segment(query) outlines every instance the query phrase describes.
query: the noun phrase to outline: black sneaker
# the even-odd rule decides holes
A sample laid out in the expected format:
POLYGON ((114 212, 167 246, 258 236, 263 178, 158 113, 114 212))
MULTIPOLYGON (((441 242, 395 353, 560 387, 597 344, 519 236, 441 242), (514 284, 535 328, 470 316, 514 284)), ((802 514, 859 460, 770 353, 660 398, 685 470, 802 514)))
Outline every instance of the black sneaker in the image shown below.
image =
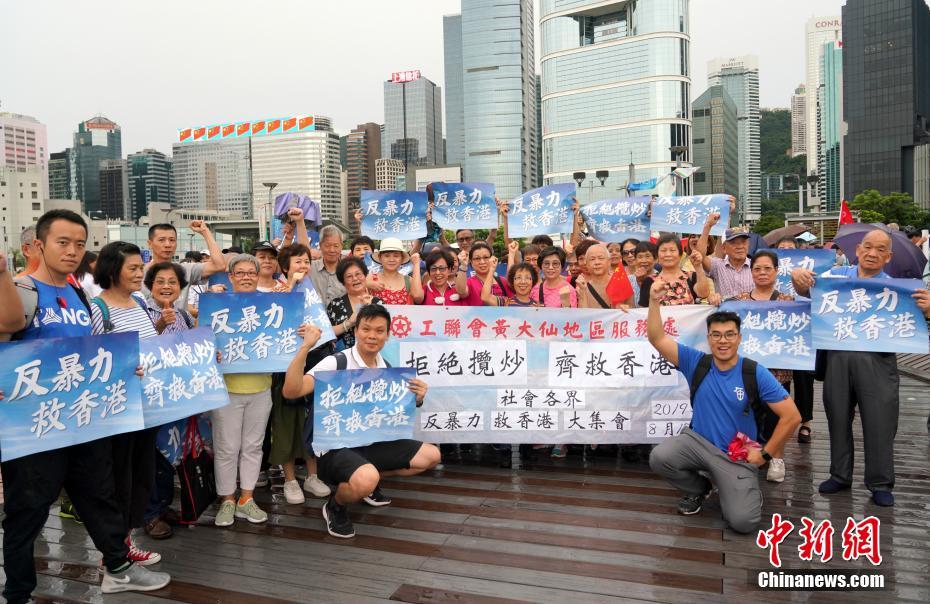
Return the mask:
POLYGON ((381 492, 380 487, 376 487, 374 491, 370 495, 363 498, 363 501, 367 504, 374 507, 378 507, 390 505, 392 500, 381 492))
POLYGON ((699 513, 701 511, 703 503, 712 493, 712 486, 708 481, 707 488, 704 493, 697 495, 686 495, 679 501, 678 508, 678 513, 684 515, 691 515, 699 513))
POLYGON ((334 496, 331 496, 324 505, 322 509, 322 513, 327 530, 330 535, 340 538, 351 538, 355 536, 354 529, 348 513, 347 507, 336 503, 334 496))

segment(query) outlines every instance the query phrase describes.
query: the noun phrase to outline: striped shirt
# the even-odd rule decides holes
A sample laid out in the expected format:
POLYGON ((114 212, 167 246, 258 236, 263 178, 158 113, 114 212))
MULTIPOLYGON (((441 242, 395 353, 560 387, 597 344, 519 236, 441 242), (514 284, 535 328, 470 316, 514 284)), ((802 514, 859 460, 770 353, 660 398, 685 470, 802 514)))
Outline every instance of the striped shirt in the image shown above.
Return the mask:
POLYGON ((105 332, 103 324, 103 315, 96 303, 91 303, 92 319, 92 331, 93 335, 108 333, 138 332, 140 339, 154 337, 158 335, 151 318, 147 312, 134 299, 132 307, 125 308, 108 306, 109 318, 114 327, 112 331, 105 332))
MULTIPOLYGON (((161 334, 170 334, 183 332, 193 328, 196 322, 190 314, 185 310, 180 309, 175 305, 175 321, 172 325, 167 325, 161 334)), ((148 305, 148 312, 153 323, 157 323, 161 318, 163 310, 152 305, 151 300, 148 305)))
POLYGON ((751 271, 749 257, 745 259, 743 265, 738 268, 733 267, 730 263, 729 255, 724 260, 717 257, 711 257, 711 268, 707 275, 714 281, 716 290, 724 300, 752 290, 754 286, 751 271))

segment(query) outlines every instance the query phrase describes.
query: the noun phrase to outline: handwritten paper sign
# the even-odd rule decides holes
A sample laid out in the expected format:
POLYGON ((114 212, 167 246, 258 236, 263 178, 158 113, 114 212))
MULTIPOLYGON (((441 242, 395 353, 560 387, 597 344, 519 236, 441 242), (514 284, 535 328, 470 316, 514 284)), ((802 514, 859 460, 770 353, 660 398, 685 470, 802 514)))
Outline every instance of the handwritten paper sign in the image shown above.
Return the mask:
POLYGON ((572 233, 573 215, 572 209, 576 195, 576 185, 571 183, 550 185, 531 190, 510 201, 507 215, 509 236, 513 238, 527 237, 539 234, 572 233))
POLYGON ((740 316, 742 340, 739 350, 739 355, 750 358, 770 369, 815 370, 815 351, 812 344, 810 303, 782 301, 766 302, 729 302, 722 303, 719 310, 735 312, 740 316))
POLYGON ((428 206, 427 192, 385 191, 361 190, 360 207, 362 213, 361 234, 379 240, 389 237, 396 237, 402 240, 410 240, 419 239, 427 235, 427 224, 426 217, 428 206))
POLYGON ((590 235, 601 242, 621 242, 630 238, 641 240, 648 240, 650 236, 650 223, 647 214, 650 197, 637 197, 633 198, 622 198, 598 201, 582 207, 581 212, 590 235))
POLYGON ((227 405, 229 401, 226 386, 216 360, 216 346, 214 334, 205 326, 186 331, 140 340, 140 353, 145 374, 142 383, 144 402, 143 410, 146 428, 158 426, 227 405))
POLYGON ((789 249, 771 250, 778 255, 778 264, 776 289, 783 293, 794 296, 798 296, 791 280, 791 272, 798 268, 809 270, 819 275, 828 270, 835 264, 835 252, 831 250, 809 249, 801 250, 789 249))
POLYGON ((304 317, 305 296, 301 293, 206 293, 201 296, 199 320, 201 324, 209 327, 215 335, 217 347, 222 351, 221 373, 267 373, 286 370, 299 344, 296 332, 304 317))
POLYGON ((0 373, 0 387, 5 397, 0 404, 0 456, 7 461, 35 453, 69 446, 116 434, 138 430, 144 428, 141 381, 135 373, 139 360, 139 338, 137 333, 120 333, 101 336, 31 340, 0 344, 5 370, 0 373))
POLYGON ((711 229, 710 235, 723 236, 729 224, 730 207, 729 196, 720 194, 715 195, 658 197, 653 203, 651 214, 651 229, 654 231, 693 234, 701 234, 707 215, 714 213, 720 213, 721 217, 715 226, 711 229))
POLYGON ((845 279, 820 277, 811 289, 813 344, 816 349, 833 350, 907 353, 927 354, 929 349, 927 326, 923 314, 911 296, 922 284, 919 280, 899 279, 845 279))
POLYGON ((386 368, 315 372, 313 449, 319 454, 327 450, 368 445, 375 442, 412 438, 416 411, 415 396, 408 388, 409 381, 417 376, 415 370, 403 368, 386 368))
POLYGON ((489 183, 448 183, 434 182, 432 186, 434 199, 432 214, 433 220, 443 228, 452 230, 465 229, 490 229, 498 227, 498 214, 496 204, 494 185, 489 183))

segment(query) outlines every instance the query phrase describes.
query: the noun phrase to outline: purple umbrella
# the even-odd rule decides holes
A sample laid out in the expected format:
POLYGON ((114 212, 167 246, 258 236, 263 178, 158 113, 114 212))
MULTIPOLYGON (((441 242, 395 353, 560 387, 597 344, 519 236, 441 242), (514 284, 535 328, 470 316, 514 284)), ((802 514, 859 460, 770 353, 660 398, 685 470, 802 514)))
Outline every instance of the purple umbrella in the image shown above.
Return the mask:
POLYGON ((285 192, 275 197, 274 210, 274 215, 279 218, 284 219, 289 209, 293 207, 300 208, 304 214, 305 220, 314 222, 316 225, 320 225, 320 218, 319 205, 307 196, 292 192, 285 192))
POLYGON ((921 249, 913 244, 908 238, 904 232, 888 229, 884 225, 863 223, 843 224, 834 238, 834 244, 839 247, 850 261, 854 262, 856 258, 856 247, 862 240, 867 233, 877 229, 883 230, 891 236, 893 254, 889 263, 884 267, 884 271, 891 276, 897 278, 921 278, 927 261, 921 249))

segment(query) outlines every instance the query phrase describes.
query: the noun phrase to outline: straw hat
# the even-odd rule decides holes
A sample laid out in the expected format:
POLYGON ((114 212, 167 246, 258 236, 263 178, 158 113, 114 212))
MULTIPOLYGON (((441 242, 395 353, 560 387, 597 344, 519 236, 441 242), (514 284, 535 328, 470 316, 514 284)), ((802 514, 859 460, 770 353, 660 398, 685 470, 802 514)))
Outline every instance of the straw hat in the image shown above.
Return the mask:
POLYGON ((374 252, 372 256, 374 261, 381 264, 380 255, 381 253, 394 251, 399 252, 402 254, 401 264, 409 262, 409 255, 404 248, 401 240, 397 238, 391 237, 382 240, 378 251, 374 252))

